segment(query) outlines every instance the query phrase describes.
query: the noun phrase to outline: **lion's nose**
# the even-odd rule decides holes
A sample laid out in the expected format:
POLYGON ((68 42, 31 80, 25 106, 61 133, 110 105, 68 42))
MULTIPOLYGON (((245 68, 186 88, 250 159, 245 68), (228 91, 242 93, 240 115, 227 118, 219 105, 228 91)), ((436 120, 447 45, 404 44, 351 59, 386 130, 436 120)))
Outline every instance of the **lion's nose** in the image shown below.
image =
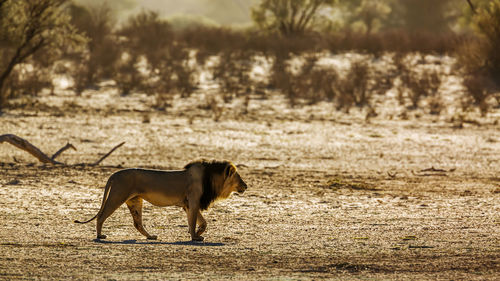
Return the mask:
POLYGON ((247 185, 242 179, 240 182, 240 187, 242 187, 242 188, 241 192, 245 191, 247 189, 247 185))

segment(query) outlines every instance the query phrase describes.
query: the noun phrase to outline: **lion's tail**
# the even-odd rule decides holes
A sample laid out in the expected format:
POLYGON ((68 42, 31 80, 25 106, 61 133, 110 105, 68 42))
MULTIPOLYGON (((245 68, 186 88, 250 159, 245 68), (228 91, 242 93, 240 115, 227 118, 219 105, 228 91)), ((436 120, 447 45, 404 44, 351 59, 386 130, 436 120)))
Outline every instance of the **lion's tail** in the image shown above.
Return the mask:
POLYGON ((93 220, 97 217, 99 213, 95 215, 95 216, 88 220, 83 222, 78 220, 74 220, 74 223, 84 224, 89 222, 93 220))
POLYGON ((81 222, 83 221, 76 220, 73 222, 83 224, 88 223, 97 218, 97 217, 103 210, 105 204, 107 200, 112 182, 113 177, 114 179, 113 174, 108 180, 106 185, 105 188, 103 197, 100 209, 96 215, 90 219, 86 221, 81 222))

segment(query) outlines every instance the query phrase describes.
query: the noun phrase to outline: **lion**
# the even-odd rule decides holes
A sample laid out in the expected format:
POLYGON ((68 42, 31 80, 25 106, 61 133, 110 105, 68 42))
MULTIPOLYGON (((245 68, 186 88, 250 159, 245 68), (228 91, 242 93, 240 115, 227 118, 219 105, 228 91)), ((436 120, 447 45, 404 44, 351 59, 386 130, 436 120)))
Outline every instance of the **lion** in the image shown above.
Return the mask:
POLYGON ((145 229, 142 222, 142 205, 145 200, 156 206, 178 206, 183 208, 187 215, 189 231, 192 241, 203 241, 202 233, 206 230, 207 223, 201 214, 201 210, 207 210, 213 202, 219 199, 228 198, 232 192, 242 193, 247 189, 247 185, 240 176, 235 165, 228 161, 206 160, 197 160, 189 163, 181 170, 153 170, 133 168, 118 171, 111 175, 106 184, 100 209, 96 215, 90 219, 82 222, 75 219, 75 223, 85 224, 97 218, 97 239, 105 239, 106 235, 101 234, 104 221, 120 206, 125 202, 133 218, 135 228, 148 239, 155 240, 158 236, 149 234, 145 229), (196 223, 199 227, 196 232, 196 223))

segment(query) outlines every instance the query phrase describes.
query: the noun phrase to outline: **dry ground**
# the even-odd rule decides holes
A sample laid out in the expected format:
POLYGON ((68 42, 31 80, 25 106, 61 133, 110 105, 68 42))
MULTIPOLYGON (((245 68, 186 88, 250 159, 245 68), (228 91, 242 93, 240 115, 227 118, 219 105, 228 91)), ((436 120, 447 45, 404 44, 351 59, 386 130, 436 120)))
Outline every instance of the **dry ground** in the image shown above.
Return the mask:
POLYGON ((277 101, 252 101, 247 114, 241 115, 237 104, 227 108, 219 122, 213 121, 210 111, 200 110, 186 101, 162 112, 147 111, 148 99, 142 96, 117 98, 93 93, 91 97, 75 97, 70 94, 46 97, 43 103, 4 113, 0 118, 0 134, 13 133, 25 138, 48 153, 52 153, 69 141, 77 147, 78 151, 67 151, 58 159, 69 164, 92 162, 122 140, 127 142, 98 167, 40 165, 29 155, 7 144, 0 144, 0 280, 65 279, 149 280, 168 279, 413 279, 497 279, 500 273, 500 132, 497 120, 484 119, 481 126, 467 124, 461 129, 439 117, 391 121, 384 116, 365 122, 362 114, 343 115, 329 109, 327 104, 290 110, 277 101), (97 212, 107 177, 121 167, 178 168, 197 157, 230 159, 239 165, 240 172, 249 185, 247 192, 216 203, 206 214, 208 225, 204 243, 190 244, 184 212, 176 207, 160 208, 145 204, 145 226, 160 239, 148 242, 134 228, 127 208, 123 206, 105 222, 104 232, 109 238, 102 242, 94 241, 95 222, 85 225, 74 224, 72 220, 89 218, 97 212))

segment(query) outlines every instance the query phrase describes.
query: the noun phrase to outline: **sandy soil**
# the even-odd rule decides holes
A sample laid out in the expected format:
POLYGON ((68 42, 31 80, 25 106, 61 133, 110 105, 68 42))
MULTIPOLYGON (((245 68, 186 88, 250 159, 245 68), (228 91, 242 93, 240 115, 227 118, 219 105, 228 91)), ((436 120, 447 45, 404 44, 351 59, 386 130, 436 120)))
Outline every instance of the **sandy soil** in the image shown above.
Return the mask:
POLYGON ((58 160, 70 164, 93 162, 121 141, 127 142, 98 167, 42 165, 26 153, 8 144, 0 144, 0 280, 65 279, 149 280, 168 279, 391 279, 419 280, 430 279, 494 280, 500 273, 500 129, 497 111, 475 124, 466 123, 460 129, 446 117, 412 117, 396 120, 384 115, 365 121, 363 112, 356 109, 349 115, 335 112, 328 103, 291 109, 278 97, 264 100, 253 99, 248 107, 248 113, 242 115, 241 100, 226 106, 219 122, 213 120, 211 110, 202 110, 193 104, 204 100, 199 98, 177 102, 165 112, 148 111, 151 100, 144 96, 119 97, 115 94, 92 92, 80 97, 63 92, 53 96, 44 96, 38 103, 4 113, 0 118, 0 134, 12 133, 25 138, 50 155, 69 141, 79 150, 64 152, 58 160), (249 186, 248 192, 216 203, 206 214, 208 225, 204 243, 191 244, 184 212, 176 207, 159 208, 146 203, 144 213, 145 225, 150 232, 159 236, 157 241, 147 241, 134 228, 127 208, 123 205, 105 223, 104 232, 109 238, 101 242, 95 241, 95 223, 76 225, 72 220, 89 218, 97 212, 107 177, 122 167, 179 168, 189 161, 201 157, 228 159, 236 163, 249 186))

